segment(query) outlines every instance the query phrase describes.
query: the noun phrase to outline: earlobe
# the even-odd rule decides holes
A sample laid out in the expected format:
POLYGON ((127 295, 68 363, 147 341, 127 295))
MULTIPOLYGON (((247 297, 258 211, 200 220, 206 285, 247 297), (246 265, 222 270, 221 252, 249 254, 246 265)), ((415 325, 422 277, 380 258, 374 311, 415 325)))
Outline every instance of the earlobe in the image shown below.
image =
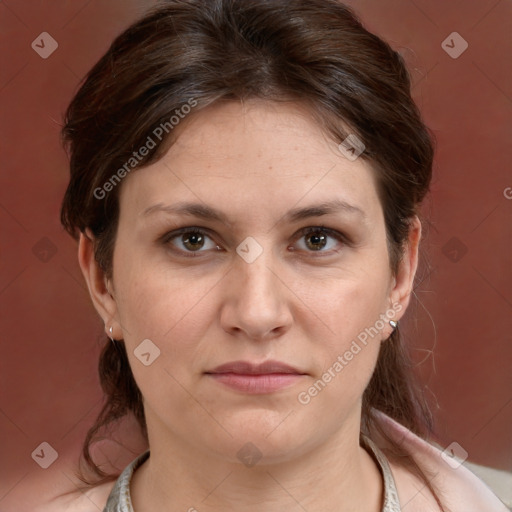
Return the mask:
POLYGON ((117 306, 115 300, 108 287, 108 283, 105 274, 97 262, 94 253, 94 236, 88 228, 85 233, 80 234, 78 253, 78 258, 80 267, 86 281, 93 304, 96 310, 104 322, 106 330, 110 328, 116 320, 117 314, 117 306))

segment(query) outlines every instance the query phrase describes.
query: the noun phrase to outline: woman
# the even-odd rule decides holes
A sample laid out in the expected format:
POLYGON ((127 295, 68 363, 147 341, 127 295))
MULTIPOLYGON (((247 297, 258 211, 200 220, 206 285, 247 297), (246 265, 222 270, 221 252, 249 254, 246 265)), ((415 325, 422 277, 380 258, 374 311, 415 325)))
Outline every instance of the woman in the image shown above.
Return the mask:
POLYGON ((505 507, 481 481, 422 439, 429 434, 429 413, 407 370, 409 361, 397 327, 410 302, 421 236, 420 205, 430 186, 433 142, 411 97, 409 77, 401 57, 380 39, 365 30, 350 9, 333 0, 176 0, 165 2, 121 34, 90 73, 68 109, 63 135, 70 155, 71 178, 62 207, 62 223, 79 241, 79 262, 108 338, 100 360, 100 377, 108 401, 84 443, 84 458, 97 475, 107 511, 327 510, 332 511, 505 511, 505 507), (91 458, 89 448, 101 430, 126 415, 135 416, 148 446, 119 476, 104 474, 91 458))

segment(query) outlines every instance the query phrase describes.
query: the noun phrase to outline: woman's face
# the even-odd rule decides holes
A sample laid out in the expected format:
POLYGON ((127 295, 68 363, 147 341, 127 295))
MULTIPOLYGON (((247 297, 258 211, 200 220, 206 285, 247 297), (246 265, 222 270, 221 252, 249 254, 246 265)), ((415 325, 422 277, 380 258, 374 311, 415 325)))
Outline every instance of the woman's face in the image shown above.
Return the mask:
POLYGON ((252 101, 243 105, 234 102, 209 107, 186 120, 174 145, 161 160, 124 178, 120 195, 120 217, 115 247, 110 295, 103 294, 99 308, 107 326, 114 325, 114 337, 124 339, 132 371, 143 395, 150 443, 169 443, 193 446, 194 450, 235 462, 248 450, 257 450, 270 461, 286 460, 318 446, 344 429, 359 430, 361 397, 374 369, 381 341, 390 335, 389 319, 398 320, 406 307, 415 270, 415 254, 396 279, 391 276, 383 213, 371 167, 360 158, 350 161, 298 106, 252 101), (244 361, 255 365, 271 359, 293 367, 297 373, 276 375, 284 370, 261 370, 275 376, 233 375, 237 370, 213 375, 215 368, 226 363, 244 361), (192 233, 179 234, 184 227, 193 228, 192 233), (303 230, 318 227, 310 234, 303 230))

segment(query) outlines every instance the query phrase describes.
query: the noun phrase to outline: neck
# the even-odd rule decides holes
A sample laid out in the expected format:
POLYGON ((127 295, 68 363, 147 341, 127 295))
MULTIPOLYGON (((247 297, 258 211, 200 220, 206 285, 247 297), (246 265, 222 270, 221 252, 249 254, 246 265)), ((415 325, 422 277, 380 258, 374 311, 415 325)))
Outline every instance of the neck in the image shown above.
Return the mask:
POLYGON ((159 435, 158 428, 152 430, 154 435, 150 438, 151 456, 133 475, 131 486, 132 501, 135 512, 163 511, 216 512, 223 510, 243 510, 249 512, 275 512, 285 510, 300 510, 330 512, 345 512, 357 510, 381 512, 383 499, 382 476, 371 456, 359 445, 359 425, 345 425, 322 444, 306 449, 296 456, 285 460, 269 461, 264 457, 251 467, 221 459, 216 455, 189 444, 181 438, 172 437, 167 430, 159 435))

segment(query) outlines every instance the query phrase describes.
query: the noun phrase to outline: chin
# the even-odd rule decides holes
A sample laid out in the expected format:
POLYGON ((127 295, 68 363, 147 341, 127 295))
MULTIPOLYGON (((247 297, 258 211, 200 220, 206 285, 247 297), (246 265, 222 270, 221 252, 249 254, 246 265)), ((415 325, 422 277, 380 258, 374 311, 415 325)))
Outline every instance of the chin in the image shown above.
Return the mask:
POLYGON ((292 454, 300 455, 311 441, 307 433, 299 428, 300 424, 291 414, 287 417, 289 411, 283 414, 274 413, 267 415, 261 409, 248 414, 231 417, 229 421, 216 418, 232 436, 220 434, 213 439, 205 440, 216 454, 224 458, 228 458, 229 462, 244 464, 249 467, 256 464, 276 464, 289 460, 292 454))

